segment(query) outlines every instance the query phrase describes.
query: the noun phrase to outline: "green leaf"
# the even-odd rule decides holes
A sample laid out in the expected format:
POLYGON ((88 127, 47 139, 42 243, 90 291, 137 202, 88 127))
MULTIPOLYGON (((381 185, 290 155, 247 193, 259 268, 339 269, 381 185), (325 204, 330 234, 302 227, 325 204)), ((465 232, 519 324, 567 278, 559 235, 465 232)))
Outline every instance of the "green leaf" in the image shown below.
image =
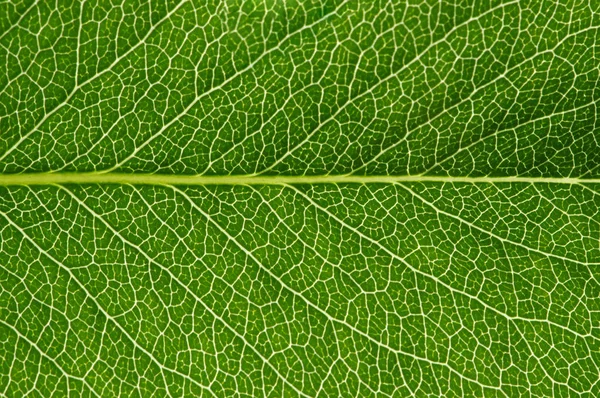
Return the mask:
POLYGON ((600 396, 600 112, 600 3, 592 0, 426 1, 372 0, 117 2, 10 1, 0 2, 0 211, 0 396, 399 396, 600 396))

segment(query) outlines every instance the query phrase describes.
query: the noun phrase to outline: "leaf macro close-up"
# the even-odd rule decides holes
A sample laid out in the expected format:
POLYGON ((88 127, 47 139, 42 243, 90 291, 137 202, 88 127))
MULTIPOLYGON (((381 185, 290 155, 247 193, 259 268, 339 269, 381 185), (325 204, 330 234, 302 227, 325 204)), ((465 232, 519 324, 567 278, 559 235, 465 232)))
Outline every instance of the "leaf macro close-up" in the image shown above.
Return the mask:
POLYGON ((600 0, 0 0, 0 397, 599 397, 600 391, 600 0))

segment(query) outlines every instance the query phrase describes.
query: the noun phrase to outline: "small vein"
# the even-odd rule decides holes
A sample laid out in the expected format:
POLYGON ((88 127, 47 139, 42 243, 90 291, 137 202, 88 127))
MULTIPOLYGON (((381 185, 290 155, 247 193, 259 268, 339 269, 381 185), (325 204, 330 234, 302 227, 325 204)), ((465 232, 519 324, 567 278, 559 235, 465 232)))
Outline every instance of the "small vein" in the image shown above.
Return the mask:
MULTIPOLYGON (((537 322, 542 322, 569 332, 581 338, 590 337, 597 339, 592 335, 583 335, 564 326, 548 320, 536 320, 520 317, 514 317, 504 313, 477 297, 463 291, 461 291, 445 283, 433 275, 423 272, 406 261, 403 257, 398 255, 377 241, 353 227, 347 224, 341 219, 317 203, 307 195, 295 187, 290 185, 285 185, 304 198, 315 207, 331 217, 343 226, 356 234, 362 238, 378 246, 392 257, 397 259, 414 272, 427 278, 432 280, 436 283, 457 294, 465 296, 479 303, 485 308, 503 317, 515 325, 520 334, 521 333, 517 326, 516 321, 524 321, 532 323, 537 322)), ((563 385, 573 391, 577 391, 567 384, 557 381, 548 374, 545 368, 541 366, 544 372, 554 384, 563 385)), ((522 336, 534 357, 533 351, 529 345, 529 342, 522 336)))
POLYGON ((250 258, 262 269, 281 284, 285 288, 303 301, 309 306, 326 317, 330 322, 340 324, 346 327, 355 333, 365 338, 378 346, 397 354, 403 355, 419 361, 444 367, 457 376, 462 379, 479 385, 485 388, 496 390, 504 394, 502 387, 488 385, 484 385, 477 380, 468 377, 462 374, 446 363, 439 362, 420 357, 414 354, 402 351, 394 348, 374 338, 368 334, 345 322, 333 317, 328 313, 307 299, 301 294, 293 289, 267 267, 264 266, 253 253, 240 243, 224 228, 218 223, 207 213, 203 210, 184 192, 174 186, 170 186, 171 189, 178 193, 183 197, 199 212, 224 235, 250 258))
POLYGON ((296 35, 306 30, 311 29, 317 25, 328 19, 331 15, 336 13, 342 6, 346 4, 348 0, 344 0, 331 12, 323 16, 312 23, 301 27, 301 28, 287 35, 276 45, 264 52, 245 67, 236 72, 219 84, 200 94, 186 106, 182 112, 181 112, 143 142, 135 147, 131 153, 111 167, 97 172, 103 173, 107 173, 119 168, 135 157, 138 152, 162 135, 162 133, 188 113, 201 99, 221 89, 246 72, 250 70, 264 58, 276 51, 280 49, 283 44, 296 35))
POLYGON ((51 357, 40 348, 39 348, 37 344, 32 341, 27 337, 20 332, 15 326, 8 323, 4 320, 0 318, 0 324, 2 324, 11 330, 22 340, 26 342, 40 354, 44 358, 54 365, 67 379, 72 379, 77 380, 83 383, 96 397, 101 397, 95 390, 87 381, 85 378, 80 377, 72 375, 65 371, 58 363, 55 359, 51 357))
POLYGON ((265 364, 271 368, 284 383, 290 387, 300 395, 305 397, 309 397, 286 379, 256 348, 247 341, 245 337, 241 334, 221 317, 210 307, 193 291, 176 277, 169 268, 163 265, 150 256, 139 247, 125 238, 110 224, 67 188, 63 186, 58 186, 59 189, 65 192, 71 197, 91 215, 105 225, 111 232, 115 236, 121 240, 126 245, 138 252, 149 262, 157 266, 166 273, 180 286, 200 303, 214 318, 218 320, 237 337, 243 341, 265 364))
MULTIPOLYGON (((305 138, 275 161, 255 174, 264 174, 271 170, 310 140, 320 129, 330 121, 335 119, 345 108, 359 99, 371 93, 378 87, 398 75, 416 62, 420 61, 422 56, 439 44, 443 43, 458 29, 480 19, 481 17, 511 5, 518 4, 520 0, 513 0, 499 5, 489 9, 476 17, 472 17, 457 25, 451 29, 440 39, 432 43, 428 46, 420 53, 399 69, 381 80, 344 104, 337 111, 327 118, 319 123, 319 125, 308 134, 305 138)), ((367 162, 359 168, 353 171, 354 172, 366 166, 367 162)), ((399 142, 394 144, 394 146, 399 145, 405 138, 399 142)), ((370 162, 376 160, 376 157, 368 161, 370 162)), ((378 156, 383 155, 383 150, 378 156)))
POLYGON ((558 259, 563 261, 581 265, 588 267, 591 265, 600 265, 600 263, 586 262, 571 258, 547 252, 539 249, 533 248, 524 244, 502 237, 475 224, 466 220, 461 217, 443 210, 439 208, 427 200, 404 184, 393 184, 402 188, 438 213, 456 220, 468 226, 504 243, 520 247, 530 252, 533 252, 548 257, 558 259))
MULTIPOLYGON (((6 214, 3 212, 0 213, 12 227, 19 231, 25 239, 29 242, 42 254, 50 260, 68 273, 71 278, 78 286, 92 301, 107 319, 111 320, 116 327, 133 343, 133 345, 143 353, 162 370, 167 370, 182 377, 196 385, 206 390, 214 396, 216 395, 207 387, 201 384, 189 376, 182 373, 176 370, 168 368, 162 364, 147 350, 137 343, 120 324, 101 306, 97 300, 86 288, 83 283, 79 281, 68 267, 60 261, 52 256, 45 250, 6 214)), ((168 386, 166 383, 165 388, 168 392, 168 386)))
POLYGON ((111 70, 116 65, 143 44, 144 44, 147 39, 163 22, 167 20, 189 0, 184 0, 179 3, 169 12, 155 24, 151 27, 141 40, 118 57, 105 69, 84 81, 80 84, 76 84, 67 97, 58 104, 50 111, 43 116, 34 126, 30 131, 24 134, 1 155, 0 156, 0 162, 16 149, 28 138, 35 132, 54 114, 67 105, 71 98, 77 93, 79 89, 111 70))

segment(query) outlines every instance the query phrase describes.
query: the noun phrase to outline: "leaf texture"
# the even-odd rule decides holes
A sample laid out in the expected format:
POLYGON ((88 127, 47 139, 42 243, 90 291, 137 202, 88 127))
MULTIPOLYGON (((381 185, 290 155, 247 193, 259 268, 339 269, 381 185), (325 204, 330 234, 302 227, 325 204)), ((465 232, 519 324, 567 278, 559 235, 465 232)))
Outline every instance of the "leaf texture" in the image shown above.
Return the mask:
POLYGON ((599 396, 600 392, 600 138, 597 103, 600 98, 600 4, 592 0, 426 1, 309 0, 305 1, 10 1, 0 2, 0 210, 0 396, 334 396, 351 397, 374 396, 599 396))

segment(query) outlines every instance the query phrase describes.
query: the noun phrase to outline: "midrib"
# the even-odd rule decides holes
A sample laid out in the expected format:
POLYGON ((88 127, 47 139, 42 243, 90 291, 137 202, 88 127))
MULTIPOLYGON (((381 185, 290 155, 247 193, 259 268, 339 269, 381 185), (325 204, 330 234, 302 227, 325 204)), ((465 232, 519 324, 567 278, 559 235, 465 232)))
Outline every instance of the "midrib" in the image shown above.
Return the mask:
POLYGON ((62 184, 122 184, 179 185, 270 185, 293 184, 352 183, 366 184, 373 183, 431 182, 491 183, 543 183, 566 184, 600 183, 600 179, 528 177, 461 177, 439 176, 374 176, 340 175, 304 176, 274 176, 252 175, 218 176, 192 175, 142 174, 87 172, 89 173, 34 173, 12 174, 0 174, 0 185, 39 185, 62 184))

